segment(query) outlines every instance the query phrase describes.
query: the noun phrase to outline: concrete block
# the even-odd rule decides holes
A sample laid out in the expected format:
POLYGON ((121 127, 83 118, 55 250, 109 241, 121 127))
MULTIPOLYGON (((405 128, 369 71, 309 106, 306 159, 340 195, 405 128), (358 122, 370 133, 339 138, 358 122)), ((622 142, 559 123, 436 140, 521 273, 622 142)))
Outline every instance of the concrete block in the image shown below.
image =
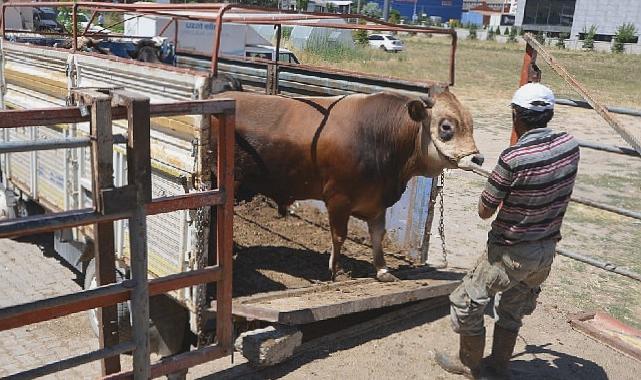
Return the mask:
POLYGON ((284 361, 293 355, 295 349, 302 344, 302 334, 297 328, 286 326, 271 326, 261 329, 249 331, 241 334, 237 339, 235 343, 236 348, 252 365, 259 366, 270 366, 284 361))

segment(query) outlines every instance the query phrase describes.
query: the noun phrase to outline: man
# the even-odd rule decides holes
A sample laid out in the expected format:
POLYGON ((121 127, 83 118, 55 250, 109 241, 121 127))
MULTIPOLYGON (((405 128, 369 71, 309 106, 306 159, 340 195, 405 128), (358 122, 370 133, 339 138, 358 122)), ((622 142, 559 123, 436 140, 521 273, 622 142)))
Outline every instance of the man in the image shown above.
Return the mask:
POLYGON ((502 152, 480 198, 478 209, 479 216, 484 219, 490 218, 499 208, 497 216, 488 235, 487 250, 472 271, 467 274, 462 283, 450 296, 451 306, 451 319, 454 331, 460 334, 459 356, 450 356, 437 351, 435 358, 438 364, 447 371, 476 379, 480 374, 485 342, 484 309, 494 295, 495 325, 491 355, 484 361, 488 373, 500 378, 509 378, 508 363, 513 351, 523 316, 533 313, 541 285, 549 274, 555 253, 556 243, 561 239, 560 228, 573 189, 579 161, 579 147, 573 137, 566 133, 553 131, 546 126, 553 116, 555 99, 551 89, 537 83, 529 83, 517 90, 511 102, 513 122, 518 142, 502 152))

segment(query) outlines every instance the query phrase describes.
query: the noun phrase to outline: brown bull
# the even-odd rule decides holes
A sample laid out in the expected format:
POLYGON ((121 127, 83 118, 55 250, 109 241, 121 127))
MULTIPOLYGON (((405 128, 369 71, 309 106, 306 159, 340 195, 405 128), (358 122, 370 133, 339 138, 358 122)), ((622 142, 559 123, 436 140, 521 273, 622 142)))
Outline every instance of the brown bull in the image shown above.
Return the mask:
POLYGON ((472 161, 479 163, 483 162, 473 141, 472 117, 451 92, 443 92, 433 98, 421 100, 393 93, 331 97, 312 97, 290 98, 238 92, 227 92, 216 97, 236 99, 236 182, 239 196, 260 193, 273 199, 282 209, 296 200, 315 199, 324 201, 328 211, 333 247, 329 265, 333 277, 336 273, 338 256, 346 237, 349 216, 354 216, 367 222, 373 248, 373 261, 379 281, 392 281, 396 278, 388 272, 382 248, 382 242, 385 232, 385 210, 400 199, 408 181, 415 176, 437 176, 445 168, 461 167, 472 161))

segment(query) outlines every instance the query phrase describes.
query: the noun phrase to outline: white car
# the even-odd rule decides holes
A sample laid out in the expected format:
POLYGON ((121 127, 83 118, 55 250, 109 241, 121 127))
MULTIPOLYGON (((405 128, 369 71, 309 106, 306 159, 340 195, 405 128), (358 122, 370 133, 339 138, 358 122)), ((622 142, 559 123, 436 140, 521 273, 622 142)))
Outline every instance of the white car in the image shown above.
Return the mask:
POLYGON ((370 47, 380 49, 385 51, 389 51, 398 52, 404 50, 404 43, 391 34, 372 34, 368 36, 368 39, 370 47))

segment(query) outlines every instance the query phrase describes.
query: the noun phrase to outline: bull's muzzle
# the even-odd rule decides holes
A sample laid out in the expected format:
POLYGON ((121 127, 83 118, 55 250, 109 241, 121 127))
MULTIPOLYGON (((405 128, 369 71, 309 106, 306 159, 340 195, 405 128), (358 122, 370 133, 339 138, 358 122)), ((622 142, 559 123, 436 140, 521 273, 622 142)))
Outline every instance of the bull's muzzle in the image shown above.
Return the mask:
POLYGON ((465 170, 472 170, 476 166, 481 166, 484 162, 484 156, 479 153, 474 153, 465 156, 458 160, 457 164, 458 168, 465 170))

